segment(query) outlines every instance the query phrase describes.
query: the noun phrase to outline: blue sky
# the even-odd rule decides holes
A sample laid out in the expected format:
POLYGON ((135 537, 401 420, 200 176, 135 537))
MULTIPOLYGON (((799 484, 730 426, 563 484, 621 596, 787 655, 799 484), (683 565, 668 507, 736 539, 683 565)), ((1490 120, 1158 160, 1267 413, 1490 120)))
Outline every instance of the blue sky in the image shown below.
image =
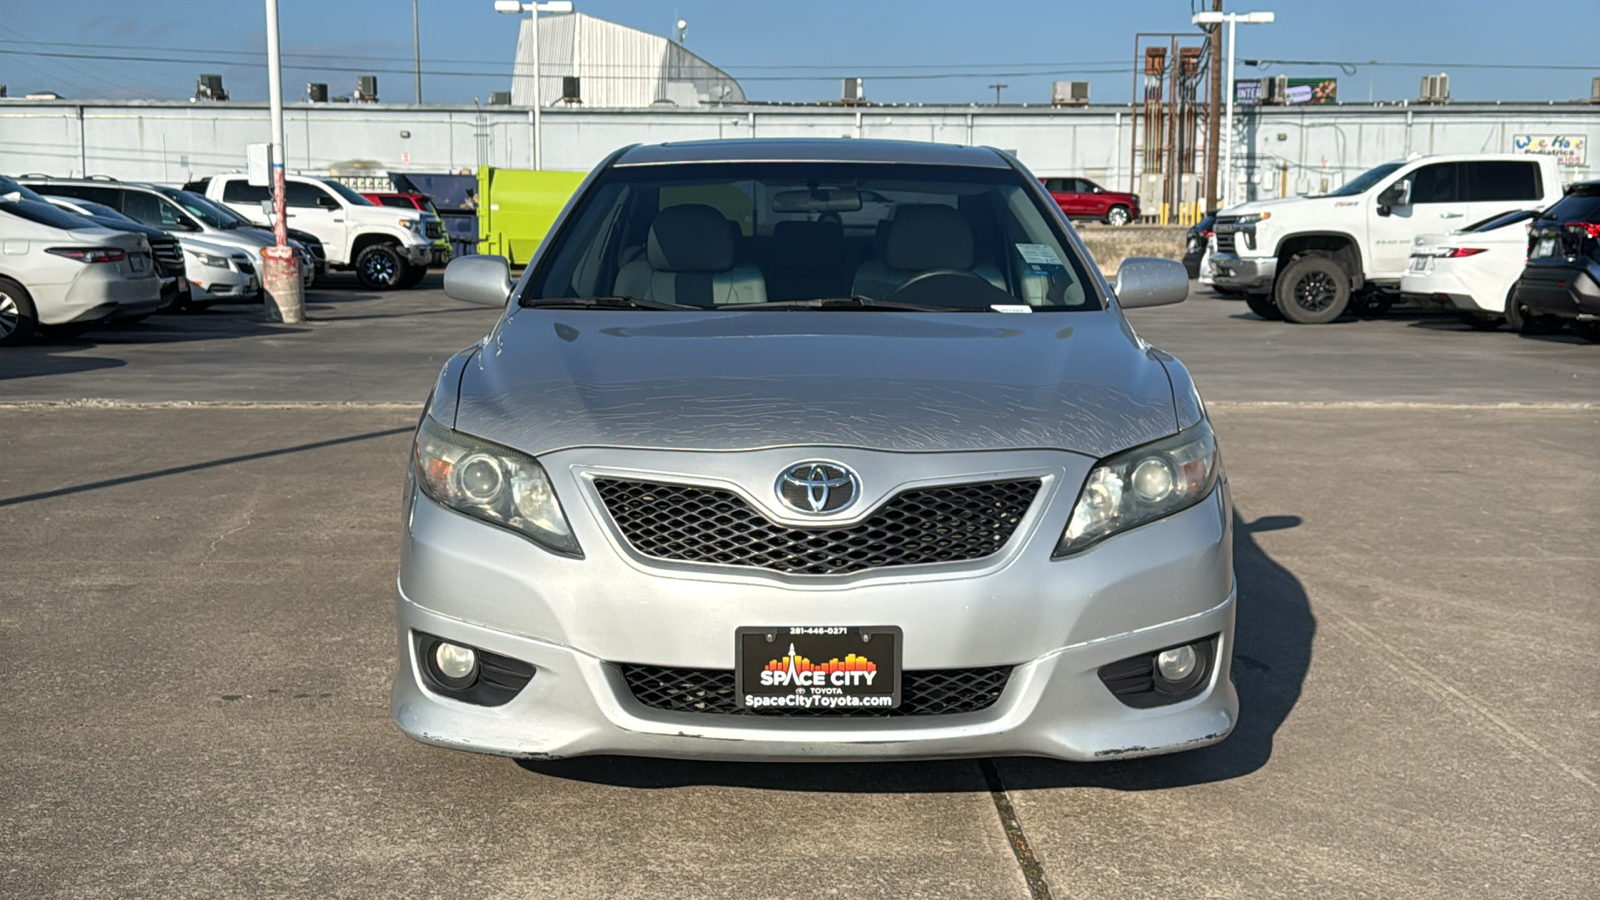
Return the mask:
MULTIPOLYGON (((575 0, 580 11, 656 33, 672 34, 678 17, 688 21, 688 47, 740 79, 752 100, 807 101, 838 98, 840 76, 862 75, 869 99, 882 102, 994 102, 993 83, 1004 82, 1004 102, 1048 102, 1051 80, 1090 80, 1095 102, 1128 102, 1135 32, 1190 31, 1191 0, 949 2, 945 0, 671 1, 575 0)), ((1270 75, 1337 77, 1342 100, 1415 98, 1424 67, 1358 64, 1353 73, 1320 62, 1445 63, 1454 97, 1465 100, 1565 100, 1588 96, 1591 76, 1600 75, 1600 0, 1583 0, 1560 7, 1520 7, 1502 0, 1290 2, 1228 3, 1230 10, 1274 10, 1273 25, 1239 26, 1238 57, 1304 61, 1271 66, 1270 75), (1588 66, 1580 71, 1494 68, 1521 64, 1588 66)), ((65 6, 38 0, 0 0, 0 79, 14 95, 49 89, 70 97, 187 97, 199 72, 220 72, 236 100, 266 98, 264 65, 252 55, 264 49, 264 4, 259 0, 73 0, 65 6)), ((283 49, 292 65, 374 69, 384 100, 411 101, 411 3, 406 0, 280 0, 283 49)), ((516 39, 516 20, 493 12, 492 0, 420 0, 425 102, 468 102, 506 88, 516 39)), ((298 98, 306 81, 327 81, 336 95, 353 89, 355 72, 297 68, 285 70, 285 95, 298 98)), ((1253 77, 1261 71, 1240 65, 1238 78, 1253 77)))

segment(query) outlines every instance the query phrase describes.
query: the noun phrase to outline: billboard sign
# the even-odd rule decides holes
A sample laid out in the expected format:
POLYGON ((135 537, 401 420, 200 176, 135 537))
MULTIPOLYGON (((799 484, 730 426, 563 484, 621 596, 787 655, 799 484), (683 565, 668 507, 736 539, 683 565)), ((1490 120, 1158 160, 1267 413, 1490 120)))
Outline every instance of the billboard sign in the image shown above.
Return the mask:
MULTIPOLYGON (((1318 78, 1286 78, 1286 104, 1313 104, 1332 103, 1337 101, 1337 80, 1318 78)), ((1239 104, 1261 104, 1266 79, 1235 80, 1235 102, 1239 104)))
POLYGON ((1531 155, 1554 156, 1560 166, 1586 166, 1587 137, 1583 135, 1541 134, 1513 134, 1511 144, 1511 152, 1531 155))

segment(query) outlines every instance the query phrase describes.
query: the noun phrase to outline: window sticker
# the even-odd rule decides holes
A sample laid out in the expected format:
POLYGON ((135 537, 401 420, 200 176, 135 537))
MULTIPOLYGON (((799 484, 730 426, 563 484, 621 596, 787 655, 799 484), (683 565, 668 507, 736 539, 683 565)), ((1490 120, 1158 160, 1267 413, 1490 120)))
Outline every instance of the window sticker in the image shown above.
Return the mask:
POLYGON ((1019 243, 1014 245, 1025 262, 1035 266, 1065 266, 1053 247, 1047 244, 1019 243))

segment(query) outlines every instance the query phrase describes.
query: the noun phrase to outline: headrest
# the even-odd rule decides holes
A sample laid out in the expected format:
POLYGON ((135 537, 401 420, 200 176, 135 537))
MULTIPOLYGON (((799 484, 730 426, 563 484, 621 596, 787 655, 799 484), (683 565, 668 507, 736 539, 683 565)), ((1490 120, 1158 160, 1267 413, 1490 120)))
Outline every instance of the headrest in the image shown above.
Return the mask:
POLYGON ((733 267, 735 255, 733 232, 727 219, 713 207, 700 204, 686 204, 666 208, 657 214, 650 228, 647 249, 649 264, 653 270, 668 272, 722 272, 733 267))
POLYGON ((898 209, 890 227, 885 252, 885 263, 890 269, 909 270, 924 270, 940 268, 970 269, 973 263, 974 243, 971 228, 966 219, 955 209, 946 205, 907 205, 898 209))
POLYGON ((826 269, 838 267, 844 248, 842 225, 838 221, 825 220, 821 221, 780 221, 773 226, 773 238, 777 264, 786 268, 807 269, 826 269))

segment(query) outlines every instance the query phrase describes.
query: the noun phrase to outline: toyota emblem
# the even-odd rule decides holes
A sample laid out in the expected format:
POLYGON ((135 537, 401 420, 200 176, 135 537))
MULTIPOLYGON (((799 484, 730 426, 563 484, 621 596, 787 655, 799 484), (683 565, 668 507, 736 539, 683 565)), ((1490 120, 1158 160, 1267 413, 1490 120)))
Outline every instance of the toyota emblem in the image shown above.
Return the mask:
POLYGON ((834 463, 815 461, 808 461, 791 466, 780 475, 776 487, 779 498, 786 507, 798 512, 813 515, 826 515, 846 509, 856 501, 860 492, 859 478, 851 469, 834 463))

